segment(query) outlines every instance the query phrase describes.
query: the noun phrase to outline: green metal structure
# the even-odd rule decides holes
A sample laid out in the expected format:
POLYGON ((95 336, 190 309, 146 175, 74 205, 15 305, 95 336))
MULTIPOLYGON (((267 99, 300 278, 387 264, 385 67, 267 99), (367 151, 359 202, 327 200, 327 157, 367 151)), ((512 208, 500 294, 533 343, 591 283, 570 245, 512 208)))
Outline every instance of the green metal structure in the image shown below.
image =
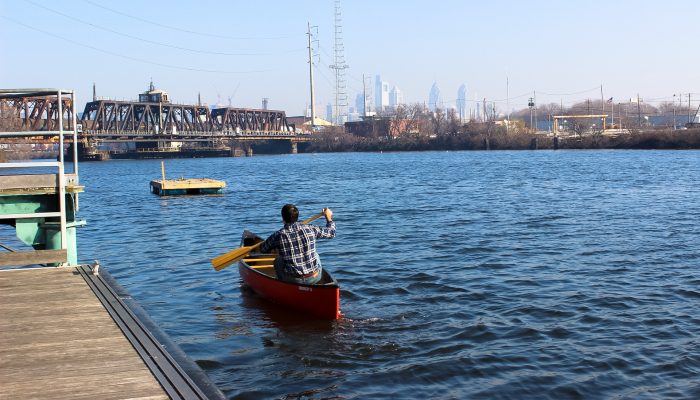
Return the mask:
POLYGON ((7 251, 0 252, 0 266, 18 266, 40 264, 78 266, 77 253, 76 228, 86 223, 76 218, 79 207, 78 196, 84 189, 79 183, 76 146, 72 146, 73 154, 70 171, 66 174, 64 159, 64 141, 77 142, 77 125, 74 110, 75 94, 72 90, 54 89, 0 89, 0 120, 12 128, 0 127, 0 144, 9 149, 18 143, 57 143, 59 152, 58 161, 29 161, 0 163, 0 223, 14 227, 18 238, 32 248, 28 251, 19 251, 3 246, 7 251))

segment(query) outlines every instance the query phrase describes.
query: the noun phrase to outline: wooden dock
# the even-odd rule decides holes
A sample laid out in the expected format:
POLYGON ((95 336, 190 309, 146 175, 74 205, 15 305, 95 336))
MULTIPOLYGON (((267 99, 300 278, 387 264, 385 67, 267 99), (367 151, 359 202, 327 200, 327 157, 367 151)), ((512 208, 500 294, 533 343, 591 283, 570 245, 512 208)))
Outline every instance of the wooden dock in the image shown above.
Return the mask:
POLYGON ((110 290, 88 266, 70 267, 0 270, 0 399, 202 399, 209 398, 195 385, 157 342, 150 342, 148 337, 154 338, 138 321, 130 321, 130 311, 121 307, 119 298, 109 294, 110 290))

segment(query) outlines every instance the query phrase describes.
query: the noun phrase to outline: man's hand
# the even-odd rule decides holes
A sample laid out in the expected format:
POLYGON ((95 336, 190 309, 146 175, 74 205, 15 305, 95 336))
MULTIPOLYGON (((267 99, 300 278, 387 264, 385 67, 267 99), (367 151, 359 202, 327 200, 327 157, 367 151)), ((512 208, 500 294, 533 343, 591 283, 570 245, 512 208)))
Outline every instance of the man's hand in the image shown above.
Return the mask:
POLYGON ((332 212, 330 208, 323 208, 322 212, 324 215, 327 221, 332 221, 333 212, 332 212))

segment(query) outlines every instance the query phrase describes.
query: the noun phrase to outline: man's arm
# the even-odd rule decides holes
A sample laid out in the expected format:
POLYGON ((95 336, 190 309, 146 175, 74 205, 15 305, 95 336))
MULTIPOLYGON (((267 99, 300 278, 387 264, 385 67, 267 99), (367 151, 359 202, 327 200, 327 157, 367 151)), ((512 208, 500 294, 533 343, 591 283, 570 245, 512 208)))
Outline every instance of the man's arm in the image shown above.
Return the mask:
POLYGON ((266 239, 259 249, 261 253, 267 253, 271 250, 277 247, 278 243, 279 235, 279 231, 276 231, 266 239))
POLYGON ((335 224, 333 220, 333 211, 329 208, 325 208, 321 211, 326 219, 326 227, 322 228, 314 225, 314 229, 317 238, 334 238, 336 233, 336 228, 335 224))
POLYGON ((335 237, 336 233, 336 229, 335 222, 331 220, 326 222, 326 227, 321 227, 317 225, 311 225, 309 226, 313 231, 316 238, 325 238, 330 239, 335 237))

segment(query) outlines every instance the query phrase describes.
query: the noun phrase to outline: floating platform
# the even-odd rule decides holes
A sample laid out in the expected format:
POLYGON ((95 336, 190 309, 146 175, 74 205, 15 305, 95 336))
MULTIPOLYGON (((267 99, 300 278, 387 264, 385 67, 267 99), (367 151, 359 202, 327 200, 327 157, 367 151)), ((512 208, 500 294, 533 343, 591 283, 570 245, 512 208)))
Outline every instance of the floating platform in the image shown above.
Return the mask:
POLYGON ((154 180, 150 182, 151 192, 160 196, 169 195, 209 194, 221 194, 226 185, 224 181, 202 178, 189 179, 181 178, 177 180, 154 180))
POLYGON ((227 184, 223 181, 205 178, 196 178, 188 179, 182 178, 175 180, 169 180, 165 179, 164 161, 161 161, 162 180, 152 180, 150 183, 151 192, 160 196, 169 195, 173 195, 218 194, 222 193, 227 184))

